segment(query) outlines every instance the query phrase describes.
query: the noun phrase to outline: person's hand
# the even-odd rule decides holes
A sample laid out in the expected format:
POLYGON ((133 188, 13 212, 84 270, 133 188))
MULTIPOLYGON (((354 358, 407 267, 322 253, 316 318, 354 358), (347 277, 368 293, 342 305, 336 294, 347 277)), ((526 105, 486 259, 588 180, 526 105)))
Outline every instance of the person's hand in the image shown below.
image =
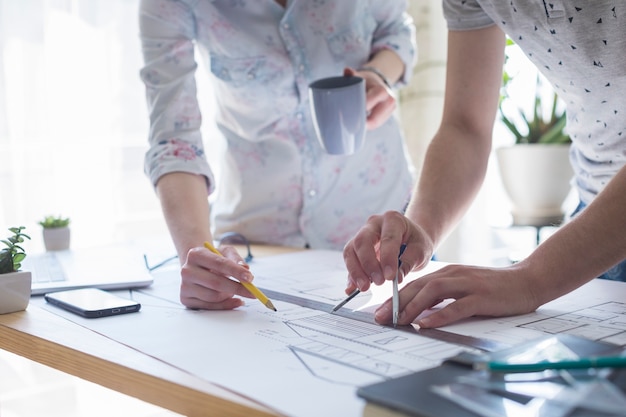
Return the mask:
MULTIPOLYGON (((539 306, 528 277, 533 273, 528 262, 521 262, 506 268, 485 268, 470 266, 450 265, 408 283, 400 291, 400 312, 398 324, 405 325, 412 323, 418 316, 445 300, 451 301, 442 308, 421 317, 416 323, 423 328, 443 326, 462 319, 477 315, 492 316, 504 316, 532 312, 539 306)), ((372 216, 344 249, 343 255, 349 275, 346 293, 348 294, 358 287, 361 291, 367 291, 372 283, 378 285, 395 278, 400 247, 403 243, 407 246, 401 257, 400 278, 410 271, 416 271, 425 267, 432 256, 434 248, 430 237, 419 227, 399 212, 389 211, 382 215, 372 216)), ((384 325, 392 322, 392 306, 389 298, 375 312, 375 321, 384 325)))
POLYGON ((376 129, 388 120, 396 108, 396 98, 392 90, 388 88, 379 76, 369 71, 357 71, 351 68, 346 68, 343 75, 350 76, 357 76, 363 78, 366 84, 366 110, 368 115, 366 125, 368 130, 376 129))
MULTIPOLYGON (((528 274, 523 265, 515 265, 505 268, 493 268, 458 265, 448 265, 434 272, 414 280, 406 285, 400 292, 400 310, 398 325, 410 325, 418 316, 445 300, 451 301, 443 307, 425 314, 417 320, 416 324, 423 328, 440 327, 473 316, 484 316, 497 317, 528 313, 534 311, 538 306, 526 275, 528 274)), ((391 301, 387 300, 375 312, 375 321, 382 324, 392 323, 392 310, 391 301)))
POLYGON ((224 246, 219 249, 223 256, 215 254, 205 247, 199 247, 193 248, 188 252, 186 261, 181 270, 181 276, 180 301, 187 307, 192 309, 225 310, 233 309, 243 305, 244 301, 233 296, 239 296, 249 298, 255 297, 238 282, 228 277, 232 277, 238 280, 251 282, 253 278, 248 267, 234 247, 224 246))
POLYGON ((398 267, 398 257, 401 245, 406 243, 406 248, 400 259, 402 260, 400 278, 411 270, 418 270, 424 267, 432 256, 433 250, 433 243, 429 236, 420 228, 398 211, 389 211, 381 215, 371 216, 366 223, 348 243, 344 248, 343 255, 349 275, 346 294, 357 288, 364 292, 368 290, 371 283, 378 285, 383 284, 385 280, 391 280, 395 278, 398 267))

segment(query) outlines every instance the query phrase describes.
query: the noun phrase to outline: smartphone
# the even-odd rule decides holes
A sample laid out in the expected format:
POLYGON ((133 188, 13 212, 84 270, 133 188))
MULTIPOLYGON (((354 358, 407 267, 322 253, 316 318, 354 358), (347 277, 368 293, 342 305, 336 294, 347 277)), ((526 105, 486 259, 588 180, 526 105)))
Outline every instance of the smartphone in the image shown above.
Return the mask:
POLYGON ((135 301, 121 297, 100 289, 92 288, 85 288, 83 289, 68 290, 49 293, 44 295, 45 300, 49 303, 84 317, 89 318, 95 318, 122 314, 136 312, 140 310, 141 304, 135 301))

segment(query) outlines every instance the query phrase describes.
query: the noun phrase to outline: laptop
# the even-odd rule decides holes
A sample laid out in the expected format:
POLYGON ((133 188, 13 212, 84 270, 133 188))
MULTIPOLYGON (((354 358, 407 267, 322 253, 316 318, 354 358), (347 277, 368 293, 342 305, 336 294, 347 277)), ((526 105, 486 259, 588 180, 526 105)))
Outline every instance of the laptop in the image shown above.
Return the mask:
POLYGON ((52 251, 28 255, 22 263, 21 270, 31 271, 32 277, 31 295, 41 295, 56 291, 91 287, 107 290, 129 289, 147 287, 153 283, 153 277, 146 268, 141 253, 131 247, 123 246, 108 246, 104 247, 72 249, 59 251, 52 251))

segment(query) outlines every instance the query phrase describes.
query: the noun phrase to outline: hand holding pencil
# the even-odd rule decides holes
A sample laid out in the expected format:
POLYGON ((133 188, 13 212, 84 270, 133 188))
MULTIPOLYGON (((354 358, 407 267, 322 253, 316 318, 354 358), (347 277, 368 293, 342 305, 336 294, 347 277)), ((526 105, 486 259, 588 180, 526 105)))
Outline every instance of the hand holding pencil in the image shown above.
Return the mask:
MULTIPOLYGON (((255 285, 250 282, 248 282, 241 280, 243 281, 239 281, 242 285, 260 301, 268 308, 274 311, 277 311, 272 303, 255 285)), ((216 249, 210 242, 205 242, 204 247, 208 249, 213 253, 220 256, 224 255, 216 249)))

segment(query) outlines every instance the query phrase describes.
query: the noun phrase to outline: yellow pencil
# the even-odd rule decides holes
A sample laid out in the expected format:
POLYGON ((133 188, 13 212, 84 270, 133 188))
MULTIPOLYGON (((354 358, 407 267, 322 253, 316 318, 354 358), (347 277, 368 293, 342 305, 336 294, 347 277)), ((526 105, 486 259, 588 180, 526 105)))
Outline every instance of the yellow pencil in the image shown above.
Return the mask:
MULTIPOLYGON (((239 281, 245 288, 249 291, 260 301, 268 308, 272 310, 277 311, 272 303, 256 286, 249 282, 239 281)), ((205 242, 204 246, 212 252, 220 256, 224 256, 209 242, 205 242)))

